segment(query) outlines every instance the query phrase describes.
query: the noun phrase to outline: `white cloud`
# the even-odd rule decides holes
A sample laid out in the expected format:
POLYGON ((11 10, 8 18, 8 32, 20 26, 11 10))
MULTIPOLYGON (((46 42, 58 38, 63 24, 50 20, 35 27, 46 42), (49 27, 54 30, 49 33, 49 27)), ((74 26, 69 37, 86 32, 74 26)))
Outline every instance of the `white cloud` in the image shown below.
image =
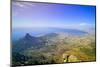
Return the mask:
POLYGON ((18 2, 13 2, 13 5, 21 7, 24 7, 24 5, 18 2))
POLYGON ((17 6, 21 8, 25 8, 34 6, 36 5, 31 4, 33 3, 23 2, 13 2, 13 5, 17 6))
POLYGON ((83 26, 90 25, 87 23, 81 23, 78 25, 83 26))

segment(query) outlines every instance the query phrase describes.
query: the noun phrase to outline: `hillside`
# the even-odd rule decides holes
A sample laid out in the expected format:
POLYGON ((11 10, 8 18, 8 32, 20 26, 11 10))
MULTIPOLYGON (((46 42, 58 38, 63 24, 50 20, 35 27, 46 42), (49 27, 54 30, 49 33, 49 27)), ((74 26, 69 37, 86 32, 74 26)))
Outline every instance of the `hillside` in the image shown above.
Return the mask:
POLYGON ((96 60, 96 56, 95 49, 96 51, 95 42, 95 36, 93 35, 89 35, 87 34, 83 36, 77 36, 64 33, 60 33, 62 32, 58 33, 51 33, 38 37, 31 36, 28 32, 23 38, 22 38, 17 41, 15 45, 13 45, 13 52, 14 50, 13 57, 13 61, 14 61, 13 65, 18 65, 16 66, 25 65, 29 65, 33 64, 31 65, 43 64, 60 63, 77 62, 91 61, 95 61, 96 60), (19 59, 20 60, 16 59, 17 58, 15 57, 19 57, 19 59), (23 56, 23 59, 21 58, 19 56, 21 56, 22 58, 23 56), (20 55, 18 56, 17 54, 18 54, 20 55))

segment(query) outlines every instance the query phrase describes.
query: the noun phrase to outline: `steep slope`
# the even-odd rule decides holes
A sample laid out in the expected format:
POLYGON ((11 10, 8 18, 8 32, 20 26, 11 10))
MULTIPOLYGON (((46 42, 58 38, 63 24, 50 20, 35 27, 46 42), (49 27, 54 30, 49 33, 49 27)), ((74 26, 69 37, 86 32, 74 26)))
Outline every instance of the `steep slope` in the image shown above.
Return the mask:
POLYGON ((18 40, 14 46, 13 44, 13 49, 15 52, 18 51, 23 51, 28 49, 29 48, 35 48, 33 49, 38 48, 44 45, 41 39, 40 39, 36 37, 31 36, 28 32, 24 37, 18 40))

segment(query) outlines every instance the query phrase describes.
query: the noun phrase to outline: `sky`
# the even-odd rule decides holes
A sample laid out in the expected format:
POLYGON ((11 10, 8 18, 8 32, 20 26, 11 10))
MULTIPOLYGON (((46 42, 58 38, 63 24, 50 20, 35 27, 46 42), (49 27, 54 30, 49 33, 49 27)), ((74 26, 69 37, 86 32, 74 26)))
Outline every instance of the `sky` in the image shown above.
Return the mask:
POLYGON ((53 27, 68 28, 81 28, 81 27, 85 28, 91 26, 91 27, 95 26, 95 8, 96 10, 95 6, 90 6, 74 5, 61 4, 47 3, 43 3, 27 2, 12 2, 12 28, 27 28, 42 27, 53 27))

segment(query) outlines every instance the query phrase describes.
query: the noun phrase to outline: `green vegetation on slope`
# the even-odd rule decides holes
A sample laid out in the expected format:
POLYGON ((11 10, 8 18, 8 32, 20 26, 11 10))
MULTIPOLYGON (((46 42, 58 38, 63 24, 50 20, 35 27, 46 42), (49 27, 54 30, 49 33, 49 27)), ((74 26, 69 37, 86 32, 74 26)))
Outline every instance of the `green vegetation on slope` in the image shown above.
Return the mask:
MULTIPOLYGON (((53 38, 51 37, 45 40, 48 42, 45 43, 47 44, 42 47, 37 49, 33 49, 33 47, 29 48, 30 49, 24 50, 25 51, 18 53, 23 55, 19 55, 17 54, 13 56, 14 60, 13 58, 13 64, 16 65, 33 65, 46 64, 50 64, 61 63, 76 62, 92 61, 95 61, 96 59, 96 49, 95 38, 96 37, 87 35, 83 37, 72 36, 68 36, 63 38, 59 36, 58 38, 57 35, 55 39, 53 36, 53 38), (21 59, 21 57, 23 58, 24 56, 24 59, 21 59), (17 55, 17 59, 16 57, 17 55)), ((45 39, 45 37, 43 38, 45 39)), ((14 52, 13 54, 15 54, 14 52)))

